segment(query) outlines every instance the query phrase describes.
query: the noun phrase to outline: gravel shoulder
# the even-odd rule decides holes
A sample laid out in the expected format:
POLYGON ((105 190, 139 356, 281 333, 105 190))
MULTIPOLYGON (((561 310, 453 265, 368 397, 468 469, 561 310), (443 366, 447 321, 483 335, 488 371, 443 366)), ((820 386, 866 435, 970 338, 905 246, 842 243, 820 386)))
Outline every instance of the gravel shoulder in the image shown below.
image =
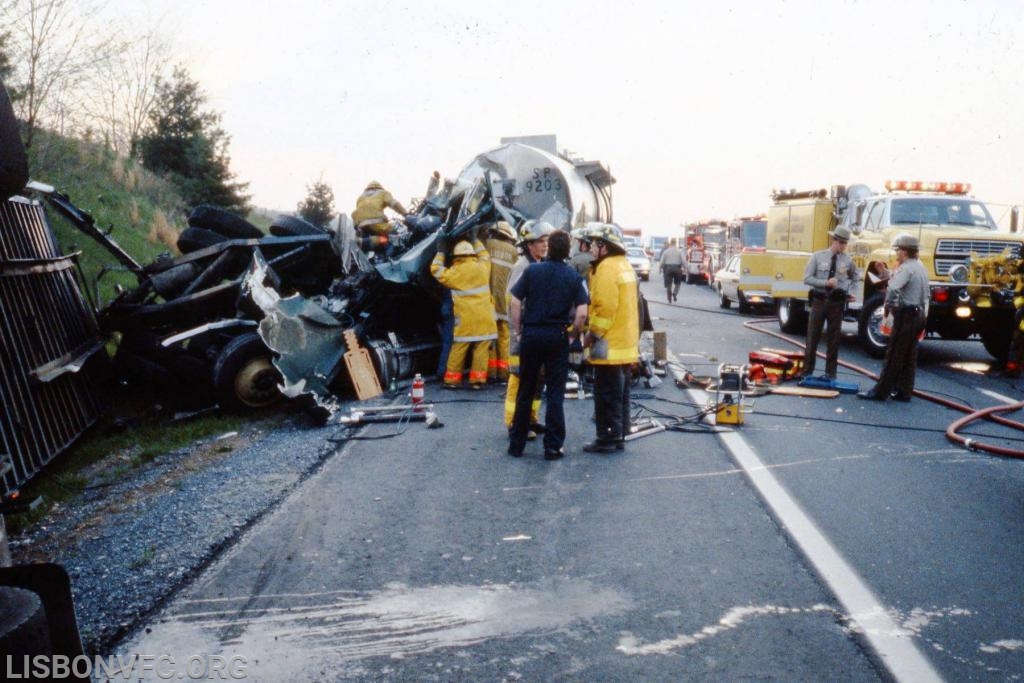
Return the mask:
POLYGON ((14 563, 51 562, 63 565, 70 575, 83 644, 87 653, 102 653, 141 624, 144 619, 189 582, 246 530, 324 463, 336 450, 327 438, 337 431, 337 425, 318 426, 301 414, 246 423, 243 428, 166 453, 108 483, 110 469, 118 464, 108 457, 82 474, 90 481, 82 495, 56 508, 29 532, 10 539, 14 563))

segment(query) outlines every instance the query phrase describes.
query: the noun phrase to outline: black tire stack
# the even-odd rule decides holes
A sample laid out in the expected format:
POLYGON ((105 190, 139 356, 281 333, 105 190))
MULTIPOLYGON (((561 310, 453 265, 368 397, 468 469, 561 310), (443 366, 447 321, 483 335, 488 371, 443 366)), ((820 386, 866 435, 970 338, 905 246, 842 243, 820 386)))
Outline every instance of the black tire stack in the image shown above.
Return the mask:
POLYGON ((177 242, 179 250, 183 253, 189 253, 212 246, 230 239, 258 239, 266 236, 261 230, 244 219, 226 210, 207 204, 200 204, 193 209, 187 220, 189 227, 181 233, 177 242))

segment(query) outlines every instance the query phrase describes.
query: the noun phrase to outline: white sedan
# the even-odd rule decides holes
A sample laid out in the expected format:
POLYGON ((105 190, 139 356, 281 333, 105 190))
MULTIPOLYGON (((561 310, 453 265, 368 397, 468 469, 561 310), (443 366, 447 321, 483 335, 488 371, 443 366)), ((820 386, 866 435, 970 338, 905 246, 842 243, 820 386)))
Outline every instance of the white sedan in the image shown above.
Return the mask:
POLYGON ((644 281, 648 281, 652 267, 651 260, 643 249, 639 247, 627 247, 626 257, 628 261, 640 279, 644 281))
POLYGON ((737 302, 740 313, 747 313, 750 309, 750 304, 738 288, 740 277, 740 257, 737 255, 730 258, 726 265, 714 274, 714 285, 720 301, 720 308, 728 309, 733 301, 737 302))
POLYGON ((739 288, 741 262, 739 254, 729 259, 725 267, 717 271, 714 276, 714 286, 719 298, 721 308, 729 309, 733 301, 737 303, 740 313, 746 313, 751 311, 753 307, 770 307, 774 303, 772 298, 761 293, 748 294, 739 288))

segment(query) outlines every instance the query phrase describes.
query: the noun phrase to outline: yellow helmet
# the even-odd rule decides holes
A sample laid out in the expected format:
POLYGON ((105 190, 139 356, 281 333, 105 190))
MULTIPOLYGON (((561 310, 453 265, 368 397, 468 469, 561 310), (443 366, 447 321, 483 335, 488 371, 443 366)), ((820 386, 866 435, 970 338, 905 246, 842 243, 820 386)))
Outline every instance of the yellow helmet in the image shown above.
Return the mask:
POLYGON ((513 229, 506 221, 499 221, 491 227, 492 235, 503 237, 511 241, 515 241, 516 237, 515 231, 513 229))
POLYGON ((384 189, 380 182, 374 180, 370 181, 366 187, 366 190, 377 190, 384 189))
POLYGON ((460 240, 454 247, 453 252, 453 256, 457 257, 462 256, 471 256, 475 255, 475 250, 472 244, 465 240, 460 240))

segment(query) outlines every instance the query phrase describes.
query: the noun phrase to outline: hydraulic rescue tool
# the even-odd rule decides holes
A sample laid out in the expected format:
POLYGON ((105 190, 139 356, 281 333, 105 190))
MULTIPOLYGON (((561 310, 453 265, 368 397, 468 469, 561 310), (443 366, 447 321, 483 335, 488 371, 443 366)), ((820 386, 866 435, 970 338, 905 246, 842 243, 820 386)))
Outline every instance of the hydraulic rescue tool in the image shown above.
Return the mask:
POLYGON ((443 426, 438 417, 433 411, 433 404, 421 404, 414 404, 374 407, 362 407, 350 409, 349 415, 340 417, 339 423, 348 426, 373 423, 425 422, 428 428, 438 428, 443 426))
POLYGON ((727 424, 734 425, 743 425, 743 413, 741 409, 742 392, 747 375, 747 366, 726 364, 722 363, 718 368, 719 379, 715 393, 715 421, 717 425, 727 424))

